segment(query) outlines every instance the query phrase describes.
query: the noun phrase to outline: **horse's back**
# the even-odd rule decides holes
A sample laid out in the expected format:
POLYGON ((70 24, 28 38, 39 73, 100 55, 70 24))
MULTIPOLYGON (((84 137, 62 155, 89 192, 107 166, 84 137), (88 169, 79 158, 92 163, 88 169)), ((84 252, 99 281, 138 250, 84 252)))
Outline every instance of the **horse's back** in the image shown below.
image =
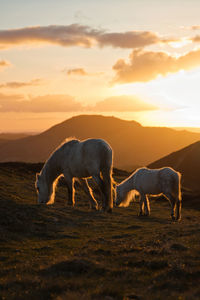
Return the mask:
POLYGON ((62 157, 64 168, 71 172, 72 177, 88 177, 97 174, 104 169, 111 170, 112 166, 112 149, 108 143, 102 139, 94 139, 90 138, 92 139, 88 139, 81 141, 77 140, 71 141, 69 143, 64 144, 63 150, 62 157))
POLYGON ((90 162, 92 161, 97 163, 101 165, 102 167, 104 164, 108 164, 111 165, 112 163, 112 149, 111 147, 105 140, 101 139, 88 139, 81 142, 80 141, 81 153, 83 161, 87 161, 90 162))
POLYGON ((174 181, 174 176, 176 176, 176 172, 170 168, 166 167, 167 168, 155 169, 150 169, 145 167, 138 169, 135 173, 135 178, 136 184, 139 188, 139 189, 145 193, 150 194, 158 194, 162 193, 163 189, 163 187, 171 185, 172 181, 174 181))

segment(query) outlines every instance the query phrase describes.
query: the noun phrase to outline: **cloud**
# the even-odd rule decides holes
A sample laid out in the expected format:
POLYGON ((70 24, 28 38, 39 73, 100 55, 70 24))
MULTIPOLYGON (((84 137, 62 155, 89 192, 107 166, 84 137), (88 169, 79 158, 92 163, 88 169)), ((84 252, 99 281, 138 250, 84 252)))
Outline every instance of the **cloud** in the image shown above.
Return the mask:
POLYGON ((91 27, 78 24, 72 24, 70 25, 53 25, 45 26, 27 27, 15 29, 0 30, 0 49, 2 49, 22 45, 29 45, 52 44, 58 45, 66 47, 70 47, 74 46, 92 48, 90 47, 96 46, 103 47, 107 46, 123 48, 134 48, 143 47, 154 44, 163 43, 167 43, 174 40, 160 37, 157 34, 150 31, 137 31, 117 32, 113 32, 109 33, 104 30, 96 29, 91 28, 91 27))
POLYGON ((79 111, 83 110, 83 106, 72 97, 68 95, 48 95, 36 97, 33 97, 29 99, 24 99, 26 98, 22 95, 10 95, 0 94, 0 112, 32 112, 36 113, 51 112, 68 112, 79 111))
POLYGON ((65 71, 67 75, 70 76, 98 76, 104 74, 103 72, 93 72, 95 73, 85 71, 85 69, 83 68, 74 68, 72 69, 64 69, 63 71, 65 74, 65 71))
POLYGON ((146 51, 139 49, 132 51, 129 58, 129 62, 127 63, 122 59, 118 60, 113 67, 113 70, 117 73, 112 83, 119 83, 142 82, 146 82, 157 78, 158 75, 166 76, 170 73, 175 73, 181 70, 189 70, 194 68, 200 66, 200 50, 192 51, 184 55, 177 57, 171 56, 164 52, 158 52, 146 51))
POLYGON ((92 107, 90 107, 90 110, 94 111, 107 112, 138 112, 140 111, 155 110, 159 108, 155 106, 145 102, 135 96, 131 96, 123 95, 121 96, 116 96, 110 97, 102 101, 96 103, 96 105, 92 107))
POLYGON ((193 30, 199 30, 200 29, 200 25, 193 25, 195 26, 191 26, 190 29, 193 30))
POLYGON ((147 31, 144 32, 140 31, 128 31, 130 32, 118 33, 107 33, 103 34, 98 37, 98 42, 101 47, 108 46, 123 48, 133 48, 144 47, 152 44, 156 44, 160 42, 161 42, 161 40, 155 33, 147 31))
POLYGON ((190 41, 195 42, 200 42, 200 35, 197 35, 191 38, 190 37, 190 41))
POLYGON ((98 102, 93 105, 84 105, 81 103, 76 101, 72 96, 66 95, 48 95, 36 97, 31 97, 27 99, 22 95, 18 94, 8 95, 0 93, 0 112, 29 112, 36 113, 59 112, 92 112, 96 111, 101 112, 136 112, 140 111, 155 110, 159 108, 143 101, 135 96, 116 96, 108 98, 98 102))
POLYGON ((72 75, 85 76, 89 74, 82 68, 73 68, 75 69, 70 69, 67 71, 67 75, 70 75, 68 76, 72 75))
POLYGON ((7 82, 2 84, 0 84, 0 88, 12 88, 10 89, 20 88, 28 86, 37 86, 41 84, 41 79, 35 79, 33 80, 32 80, 28 82, 16 82, 18 81, 14 82, 16 81, 11 82, 7 82))
POLYGON ((9 62, 5 60, 0 60, 0 70, 7 67, 11 66, 10 62, 9 62))

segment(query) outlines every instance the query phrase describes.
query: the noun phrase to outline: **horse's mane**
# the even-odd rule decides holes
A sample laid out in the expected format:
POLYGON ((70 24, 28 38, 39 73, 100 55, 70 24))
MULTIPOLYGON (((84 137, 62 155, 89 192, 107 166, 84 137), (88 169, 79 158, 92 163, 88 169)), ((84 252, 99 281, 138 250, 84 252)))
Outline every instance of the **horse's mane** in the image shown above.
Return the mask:
POLYGON ((65 139, 64 139, 59 146, 60 147, 65 144, 66 144, 70 145, 81 141, 75 137, 69 137, 65 139))

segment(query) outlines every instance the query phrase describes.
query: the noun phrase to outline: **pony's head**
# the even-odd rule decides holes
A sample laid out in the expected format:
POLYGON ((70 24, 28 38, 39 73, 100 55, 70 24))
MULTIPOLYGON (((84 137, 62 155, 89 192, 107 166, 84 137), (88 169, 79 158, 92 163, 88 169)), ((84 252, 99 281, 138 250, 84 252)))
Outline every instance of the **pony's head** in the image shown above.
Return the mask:
POLYGON ((38 196, 38 202, 39 204, 43 203, 44 204, 48 204, 52 203, 51 199, 52 197, 52 193, 53 191, 51 186, 50 189, 46 181, 41 174, 37 173, 36 176, 36 180, 35 185, 38 196))
POLYGON ((116 206, 123 207, 128 207, 130 203, 134 198, 135 194, 135 191, 128 191, 128 192, 123 190, 121 185, 117 185, 116 188, 116 198, 115 202, 116 206))

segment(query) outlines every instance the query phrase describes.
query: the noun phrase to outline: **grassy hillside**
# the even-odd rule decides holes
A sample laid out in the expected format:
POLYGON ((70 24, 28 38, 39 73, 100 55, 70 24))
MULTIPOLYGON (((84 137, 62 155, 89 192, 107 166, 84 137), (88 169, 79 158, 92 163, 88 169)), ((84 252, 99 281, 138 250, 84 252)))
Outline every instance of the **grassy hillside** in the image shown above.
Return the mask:
MULTIPOLYGON (((183 196, 183 220, 179 223, 172 223, 170 219, 170 207, 166 201, 151 201, 152 215, 148 218, 137 217, 138 203, 135 203, 128 208, 114 208, 113 214, 89 211, 87 195, 78 189, 76 196, 76 207, 73 209, 65 205, 67 195, 66 188, 63 184, 58 187, 56 197, 56 203, 51 206, 40 206, 36 204, 36 196, 34 186, 35 172, 41 170, 42 164, 7 163, 9 164, 0 164, 0 259, 1 263, 0 274, 0 299, 105 299, 109 300, 116 299, 200 299, 200 256, 199 249, 200 211, 196 204, 199 199, 189 205, 190 197, 183 196)), ((128 175, 124 172, 115 171, 115 180, 120 181, 128 175)))
POLYGON ((182 173, 182 184, 188 189, 192 191, 200 192, 200 186, 199 181, 200 177, 199 173, 200 167, 200 141, 195 143, 194 143, 178 151, 174 152, 169 155, 162 158, 154 162, 149 165, 150 168, 160 168, 165 166, 169 166, 182 173))
POLYGON ((184 131, 178 131, 168 128, 144 127, 134 121, 127 121, 112 117, 108 117, 97 115, 80 115, 67 120, 50 128, 46 131, 40 134, 15 141, 10 141, 0 146, 0 162, 11 161, 15 161, 36 162, 45 161, 50 154, 61 142, 68 137, 75 137, 80 139, 93 138, 102 138, 109 142, 114 151, 114 165, 119 168, 131 170, 138 166, 144 166, 172 152, 180 149, 196 141, 200 140, 200 133, 195 133, 184 131))

